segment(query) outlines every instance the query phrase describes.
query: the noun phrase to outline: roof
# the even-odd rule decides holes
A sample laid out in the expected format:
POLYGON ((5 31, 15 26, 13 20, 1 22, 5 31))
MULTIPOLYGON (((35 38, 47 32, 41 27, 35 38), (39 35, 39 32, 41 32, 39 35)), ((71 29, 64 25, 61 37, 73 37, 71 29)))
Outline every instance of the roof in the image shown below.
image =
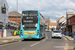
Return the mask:
POLYGON ((61 18, 59 21, 59 23, 61 23, 66 20, 65 18, 61 18))
POLYGON ((69 19, 73 17, 75 17, 75 15, 72 16, 67 19, 69 19))
POLYGON ((54 25, 55 27, 56 23, 57 22, 51 22, 50 25, 54 25))
POLYGON ((60 19, 57 19, 58 22, 61 23, 66 20, 63 15, 60 19))
POLYGON ((8 15, 10 17, 17 17, 15 16, 21 17, 21 13, 18 12, 14 10, 14 11, 9 12, 8 15))
POLYGON ((65 17, 63 16, 59 19, 56 20, 59 21, 63 18, 65 17))
POLYGON ((67 14, 74 14, 74 12, 67 12, 67 14))

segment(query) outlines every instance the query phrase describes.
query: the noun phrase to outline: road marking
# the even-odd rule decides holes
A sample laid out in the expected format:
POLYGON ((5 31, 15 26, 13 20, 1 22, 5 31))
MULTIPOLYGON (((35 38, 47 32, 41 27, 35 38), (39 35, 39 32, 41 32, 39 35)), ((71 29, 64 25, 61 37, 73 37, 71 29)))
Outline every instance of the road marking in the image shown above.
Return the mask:
POLYGON ((74 46, 71 46, 67 43, 66 42, 64 49, 65 50, 73 50, 74 48, 74 46))
POLYGON ((46 41, 48 38, 47 34, 45 32, 46 37, 42 42, 46 41))
POLYGON ((67 41, 68 41, 63 34, 62 37, 67 41))
MULTIPOLYGON (((43 40, 42 41, 42 42, 46 41, 48 38, 47 34, 45 32, 46 38, 43 40)), ((32 47, 40 43, 41 41, 39 42, 38 42, 34 44, 30 45, 32 47)))
POLYGON ((63 38, 67 41, 68 41, 64 36, 63 38))
POLYGON ((37 43, 31 45, 31 47, 32 47, 40 43, 41 42, 37 42, 37 43))
POLYGON ((64 50, 68 50, 68 43, 66 43, 64 49, 64 50))

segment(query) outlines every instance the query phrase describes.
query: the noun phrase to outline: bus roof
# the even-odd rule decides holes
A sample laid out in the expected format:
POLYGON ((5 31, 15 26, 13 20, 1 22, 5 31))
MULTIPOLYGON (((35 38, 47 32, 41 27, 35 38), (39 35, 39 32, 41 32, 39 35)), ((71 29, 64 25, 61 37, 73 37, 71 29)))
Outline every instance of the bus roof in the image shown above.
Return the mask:
POLYGON ((21 12, 26 11, 39 11, 37 10, 24 10, 21 12))

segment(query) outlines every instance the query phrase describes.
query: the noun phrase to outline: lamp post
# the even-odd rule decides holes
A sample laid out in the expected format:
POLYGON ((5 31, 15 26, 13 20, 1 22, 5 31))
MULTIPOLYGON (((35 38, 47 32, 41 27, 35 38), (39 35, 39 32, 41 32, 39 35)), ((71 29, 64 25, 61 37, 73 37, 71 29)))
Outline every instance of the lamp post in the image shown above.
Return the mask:
POLYGON ((67 18, 67 9, 65 9, 66 11, 66 20, 67 18))
POLYGON ((66 30, 64 31, 67 31, 67 9, 65 9, 66 11, 66 30))
MULTIPOLYGON (((18 13, 17 13, 16 20, 17 24, 18 22, 18 13)), ((18 12, 18 0, 17 1, 17 12, 18 12)), ((16 23, 17 31, 18 29, 17 25, 16 23)))

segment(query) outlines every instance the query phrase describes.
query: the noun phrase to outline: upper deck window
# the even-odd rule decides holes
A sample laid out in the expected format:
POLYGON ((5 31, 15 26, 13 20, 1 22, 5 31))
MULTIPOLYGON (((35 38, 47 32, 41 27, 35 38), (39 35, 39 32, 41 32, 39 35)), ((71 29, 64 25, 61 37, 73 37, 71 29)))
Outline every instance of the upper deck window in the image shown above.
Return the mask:
POLYGON ((23 11, 22 15, 25 16, 38 16, 38 12, 36 11, 23 11))

